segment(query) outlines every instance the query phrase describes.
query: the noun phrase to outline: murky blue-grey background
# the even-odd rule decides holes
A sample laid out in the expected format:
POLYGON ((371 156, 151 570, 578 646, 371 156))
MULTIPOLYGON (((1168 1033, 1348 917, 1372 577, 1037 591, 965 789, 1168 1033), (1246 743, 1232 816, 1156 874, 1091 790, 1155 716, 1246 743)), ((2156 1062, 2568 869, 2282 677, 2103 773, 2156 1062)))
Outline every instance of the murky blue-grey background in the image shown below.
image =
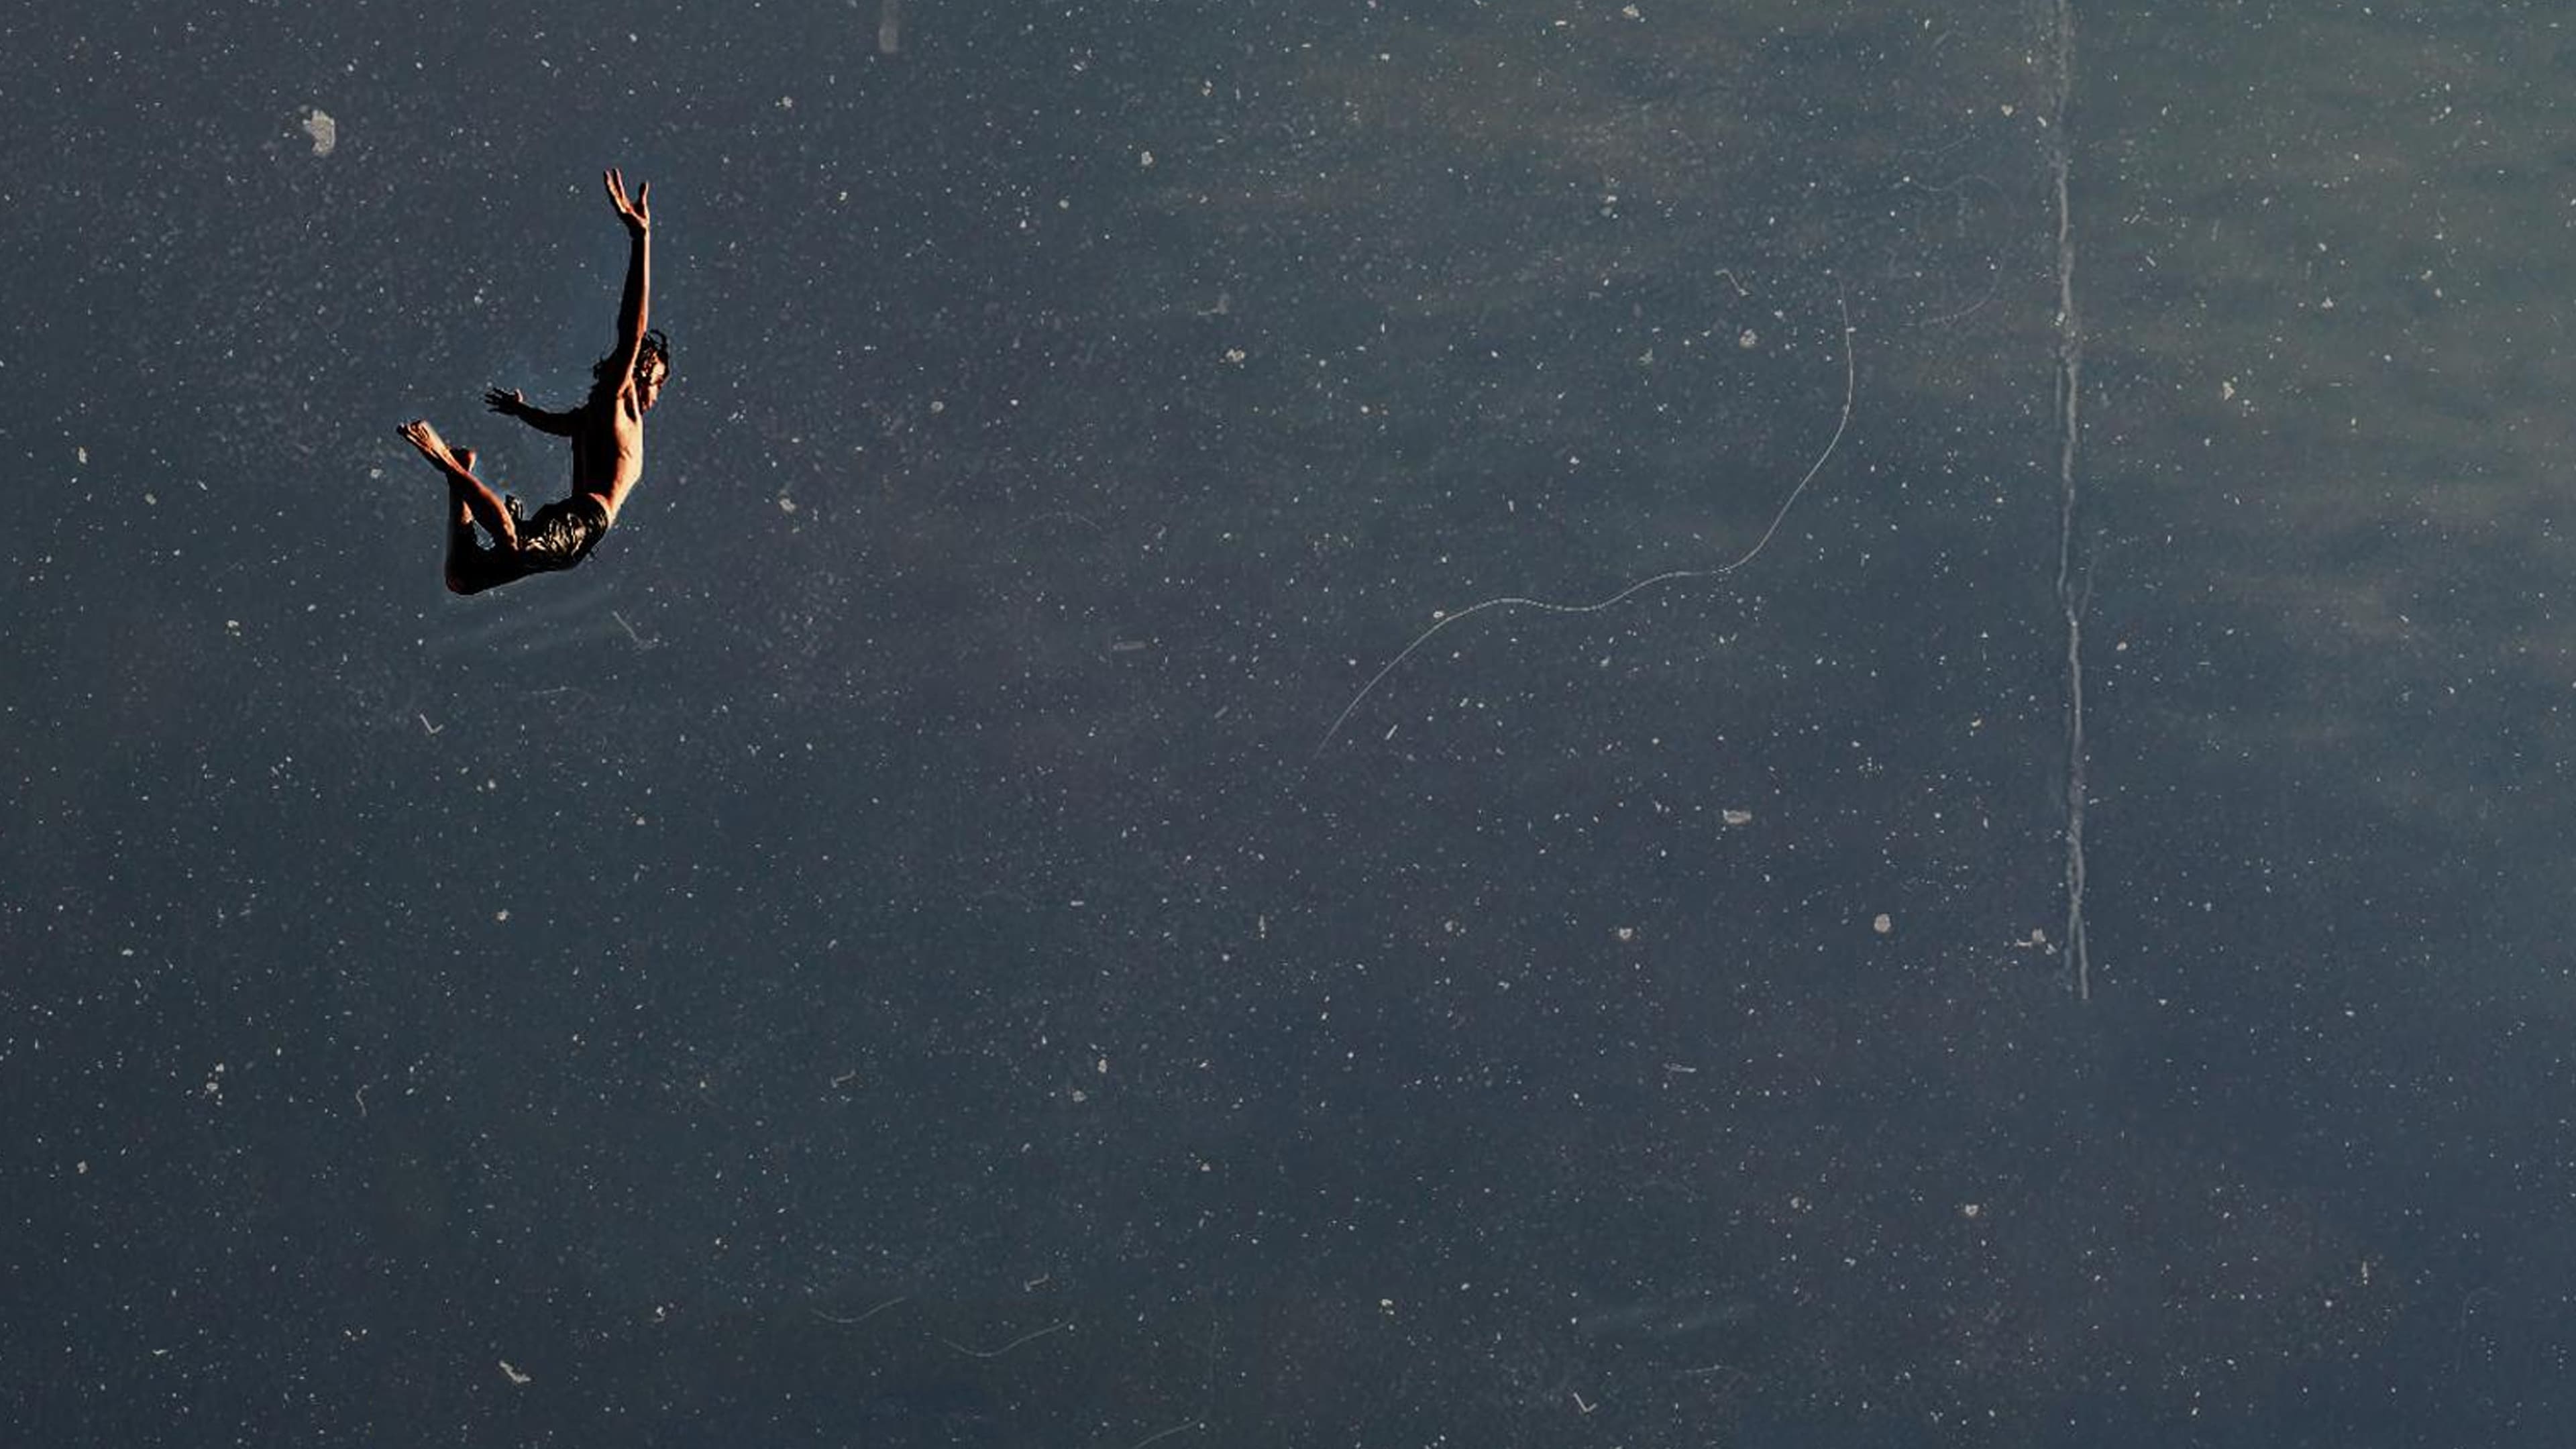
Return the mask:
POLYGON ((0 650, 0 1413, 12 1442, 927 1445, 2546 1445, 2572 1408, 2570 800, 2566 290, 2575 38, 2546 6, 1425 3, 479 3, 70 8, 0 26, 0 454, 11 483, 0 650), (391 430, 425 412, 534 504, 560 492, 560 450, 480 410, 487 383, 568 404, 607 341, 623 250, 597 171, 654 183, 657 322, 676 348, 641 490, 583 569, 463 601, 438 586, 443 490, 391 430), (2089 1001, 2069 989, 2059 282, 2071 257, 2082 374, 2073 550, 2083 607, 2089 1001), (1510 594, 1570 603, 1741 556, 1822 454, 1825 463, 1754 562, 1576 617, 1497 607, 1445 629, 1333 721, 1439 612, 1510 594))

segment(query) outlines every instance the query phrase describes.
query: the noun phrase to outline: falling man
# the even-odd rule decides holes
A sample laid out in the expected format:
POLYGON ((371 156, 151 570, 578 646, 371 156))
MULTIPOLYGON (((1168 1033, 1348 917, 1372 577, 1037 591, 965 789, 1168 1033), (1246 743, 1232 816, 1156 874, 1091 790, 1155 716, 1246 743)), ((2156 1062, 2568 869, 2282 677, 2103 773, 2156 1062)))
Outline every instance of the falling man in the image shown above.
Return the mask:
POLYGON ((629 200, 618 169, 605 172, 606 190, 631 243, 613 350, 594 366, 592 391, 580 406, 561 413, 532 407, 517 390, 489 389, 485 399, 490 409, 571 442, 572 464, 569 497, 522 516, 517 498, 503 498, 476 476, 472 448, 451 448, 425 419, 405 423, 398 433, 447 479, 450 495, 445 581, 451 592, 470 595, 538 573, 569 569, 582 562, 613 523, 643 469, 643 415, 654 406, 669 375, 669 345, 660 332, 648 328, 650 263, 649 182, 629 200), (487 548, 474 536, 477 524, 493 541, 487 548))

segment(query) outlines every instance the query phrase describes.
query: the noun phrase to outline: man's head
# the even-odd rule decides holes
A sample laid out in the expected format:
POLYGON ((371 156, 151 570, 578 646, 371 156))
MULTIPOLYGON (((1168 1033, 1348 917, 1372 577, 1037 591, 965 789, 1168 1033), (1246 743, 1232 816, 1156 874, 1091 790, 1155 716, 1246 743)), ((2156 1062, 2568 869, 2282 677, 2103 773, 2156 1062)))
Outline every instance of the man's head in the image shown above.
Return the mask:
POLYGON ((670 375, 670 353, 667 338, 657 329, 647 331, 636 362, 635 381, 639 409, 650 410, 670 375))
MULTIPOLYGON (((648 410, 654 405, 670 374, 670 350, 668 340, 658 328, 646 332, 637 355, 632 376, 639 409, 648 410)), ((615 380, 611 371, 613 358, 604 358, 594 369, 594 377, 603 385, 615 380)))

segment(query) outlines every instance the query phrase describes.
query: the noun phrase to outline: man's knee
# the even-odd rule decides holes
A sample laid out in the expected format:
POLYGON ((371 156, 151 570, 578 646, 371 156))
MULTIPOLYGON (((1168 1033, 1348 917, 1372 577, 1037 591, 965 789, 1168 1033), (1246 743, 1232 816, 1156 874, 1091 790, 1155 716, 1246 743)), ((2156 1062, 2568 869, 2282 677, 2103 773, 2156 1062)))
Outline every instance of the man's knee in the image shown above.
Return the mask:
POLYGON ((444 584, 451 593, 463 596, 478 594, 508 580, 511 576, 487 567, 461 566, 451 563, 444 571, 444 584))

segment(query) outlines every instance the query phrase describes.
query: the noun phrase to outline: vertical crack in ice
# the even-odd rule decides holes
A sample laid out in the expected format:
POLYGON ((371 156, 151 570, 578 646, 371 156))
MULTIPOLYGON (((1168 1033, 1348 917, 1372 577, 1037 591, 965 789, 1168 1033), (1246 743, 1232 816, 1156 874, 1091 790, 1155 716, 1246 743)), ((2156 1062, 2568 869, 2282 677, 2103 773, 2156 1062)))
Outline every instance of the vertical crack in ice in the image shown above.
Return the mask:
POLYGON ((2083 335, 2074 292, 2076 256, 2069 201, 2070 146, 2065 123, 2073 78, 2074 28, 2070 0, 2055 0, 2044 115, 2047 161, 2056 218, 2058 476, 2061 526, 2055 592, 2064 626, 2066 698, 2064 868, 2066 916, 2062 953, 2078 999, 2090 1001, 2090 967, 2085 918, 2086 864, 2084 831, 2087 799, 2083 653, 2083 620, 2090 589, 2089 563, 2080 544, 2078 458, 2083 335))

